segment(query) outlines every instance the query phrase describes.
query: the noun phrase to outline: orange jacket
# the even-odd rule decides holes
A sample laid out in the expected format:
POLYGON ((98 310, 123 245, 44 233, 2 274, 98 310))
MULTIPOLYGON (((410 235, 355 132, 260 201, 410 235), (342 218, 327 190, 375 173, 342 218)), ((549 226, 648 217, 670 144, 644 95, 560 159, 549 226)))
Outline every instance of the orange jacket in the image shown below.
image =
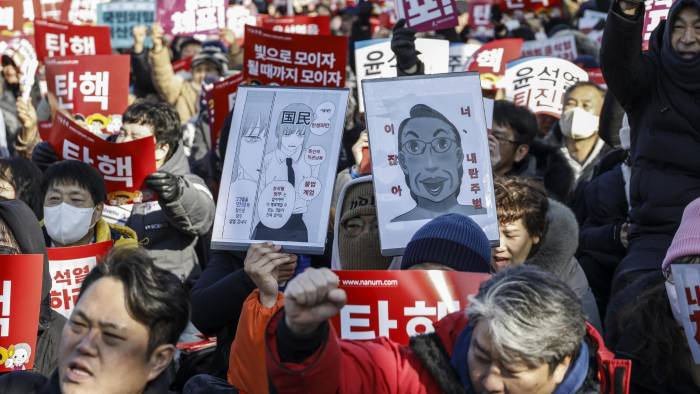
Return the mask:
POLYGON ((271 308, 264 307, 259 300, 259 290, 255 289, 245 300, 239 320, 236 336, 231 347, 227 379, 229 383, 238 389, 240 393, 268 394, 268 382, 265 355, 265 328, 272 317, 284 304, 283 293, 278 293, 276 304, 271 308))

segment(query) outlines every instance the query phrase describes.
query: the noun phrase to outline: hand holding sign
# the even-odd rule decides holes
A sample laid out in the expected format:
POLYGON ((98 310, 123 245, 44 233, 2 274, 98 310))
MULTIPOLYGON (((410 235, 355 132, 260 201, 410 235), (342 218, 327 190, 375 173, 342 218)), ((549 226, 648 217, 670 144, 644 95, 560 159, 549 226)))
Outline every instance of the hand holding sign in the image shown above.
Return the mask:
POLYGON ((396 56, 397 66, 402 70, 408 70, 412 67, 415 66, 418 60, 418 53, 415 47, 415 37, 416 31, 410 27, 405 27, 406 23, 405 19, 400 19, 393 28, 393 34, 391 42, 391 48, 396 56))
POLYGON ((345 291, 338 288, 339 282, 338 276, 326 268, 317 269, 309 268, 290 282, 285 292, 285 321, 290 330, 298 335, 309 334, 315 330, 326 320, 338 314, 340 310, 345 304, 347 299, 345 291))
POLYGON ((138 25, 133 27, 132 31, 132 35, 134 40, 134 53, 140 53, 143 51, 144 45, 147 35, 148 30, 147 26, 143 25, 138 25))
POLYGON ((267 242, 258 244, 251 244, 248 249, 244 263, 244 269, 246 273, 256 285, 259 290, 260 302, 268 308, 274 306, 277 299, 278 287, 281 282, 288 280, 291 275, 289 271, 293 273, 296 266, 297 256, 292 254, 281 253, 281 246, 267 242))

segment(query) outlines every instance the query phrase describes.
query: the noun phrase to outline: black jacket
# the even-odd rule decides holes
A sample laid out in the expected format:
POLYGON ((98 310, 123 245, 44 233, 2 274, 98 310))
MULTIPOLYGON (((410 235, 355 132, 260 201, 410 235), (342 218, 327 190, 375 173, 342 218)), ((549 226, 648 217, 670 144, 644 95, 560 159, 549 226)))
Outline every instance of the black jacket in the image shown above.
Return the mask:
POLYGON ((52 283, 48 267, 48 261, 44 239, 40 224, 29 207, 19 200, 0 201, 0 216, 11 230, 19 245, 22 254, 40 254, 44 255, 42 286, 42 299, 40 307, 40 313, 34 371, 47 376, 55 369, 57 362, 57 352, 62 330, 65 323, 65 318, 50 308, 50 292, 52 283))
MULTIPOLYGON (((61 391, 57 372, 53 372, 48 378, 44 376, 25 371, 19 371, 0 376, 0 393, 7 394, 61 394, 61 391)), ((164 373, 147 385, 142 394, 168 394, 172 393, 168 388, 168 373, 164 373)))
POLYGON ((567 201, 573 189, 574 183, 574 174, 560 150, 555 147, 536 141, 530 144, 529 154, 521 162, 517 163, 507 175, 511 176, 528 177, 535 178, 542 181, 550 197, 562 202, 567 201))
MULTIPOLYGON (((687 62, 680 61, 671 47, 667 22, 661 22, 652 35, 648 52, 641 52, 641 38, 644 20, 641 10, 635 18, 623 15, 615 2, 608 15, 601 51, 602 70, 608 86, 628 114, 631 126, 632 154, 632 174, 630 183, 632 230, 631 238, 650 236, 666 236, 669 243, 679 224, 685 206, 700 195, 700 88, 700 58, 687 62)), ((623 268, 620 272, 654 269, 658 269, 661 262, 654 258, 629 259, 629 267, 623 268)), ((698 7, 700 3, 696 0, 678 0, 669 13, 669 20, 673 20, 681 7, 689 3, 698 7)), ((658 245, 659 251, 664 251, 669 245, 665 242, 658 245)), ((631 253, 635 247, 635 243, 632 239, 631 253)))

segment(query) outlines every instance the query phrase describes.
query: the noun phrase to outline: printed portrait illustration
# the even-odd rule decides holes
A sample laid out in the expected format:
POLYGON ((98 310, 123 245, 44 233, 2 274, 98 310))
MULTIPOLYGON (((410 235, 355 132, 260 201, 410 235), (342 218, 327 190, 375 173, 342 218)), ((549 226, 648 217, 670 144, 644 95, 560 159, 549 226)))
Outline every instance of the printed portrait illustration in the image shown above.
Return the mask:
POLYGON ((391 222, 431 219, 446 213, 457 213, 468 216, 486 214, 487 209, 460 204, 458 198, 462 186, 463 166, 465 156, 462 149, 460 133, 454 124, 444 115, 425 104, 416 104, 411 108, 409 117, 402 120, 398 129, 398 160, 411 196, 416 203, 416 207, 394 218, 391 222))

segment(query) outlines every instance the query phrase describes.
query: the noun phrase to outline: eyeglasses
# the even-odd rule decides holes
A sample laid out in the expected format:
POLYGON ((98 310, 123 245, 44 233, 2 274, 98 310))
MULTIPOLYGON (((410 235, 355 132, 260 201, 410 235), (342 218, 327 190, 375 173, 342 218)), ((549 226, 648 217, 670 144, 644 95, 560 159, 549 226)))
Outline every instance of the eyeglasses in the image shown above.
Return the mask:
MULTIPOLYGON (((507 139, 505 136, 499 134, 493 133, 493 137, 501 143, 507 143, 516 144, 520 144, 518 141, 514 140, 507 139)), ((492 131, 496 131, 498 130, 494 130, 492 131)))
POLYGON ((456 141, 449 138, 443 137, 437 137, 431 141, 427 142, 417 139, 410 140, 405 142, 401 147, 401 149, 413 155, 419 155, 424 153, 428 145, 430 145, 433 152, 438 153, 444 153, 448 151, 454 145, 456 145, 456 141))

